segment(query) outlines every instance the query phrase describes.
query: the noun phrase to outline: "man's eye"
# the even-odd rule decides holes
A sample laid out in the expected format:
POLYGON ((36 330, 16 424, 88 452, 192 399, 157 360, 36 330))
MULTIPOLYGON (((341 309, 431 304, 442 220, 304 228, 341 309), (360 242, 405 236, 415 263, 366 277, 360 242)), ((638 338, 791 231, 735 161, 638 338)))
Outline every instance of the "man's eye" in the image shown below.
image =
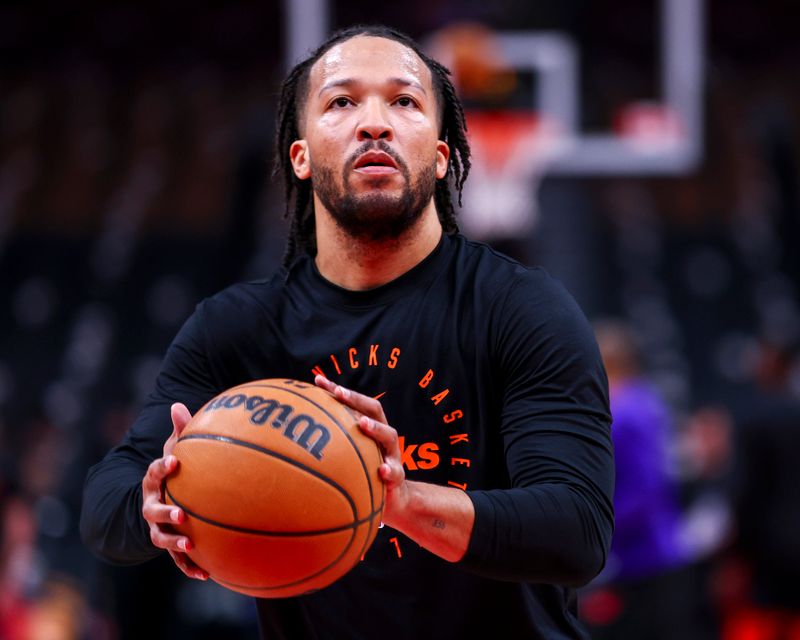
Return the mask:
POLYGON ((348 106, 352 103, 348 98, 342 97, 338 97, 331 103, 333 107, 343 108, 348 106))
POLYGON ((404 107, 408 107, 415 106, 414 100, 409 97, 404 96, 397 99, 396 103, 400 106, 404 107))

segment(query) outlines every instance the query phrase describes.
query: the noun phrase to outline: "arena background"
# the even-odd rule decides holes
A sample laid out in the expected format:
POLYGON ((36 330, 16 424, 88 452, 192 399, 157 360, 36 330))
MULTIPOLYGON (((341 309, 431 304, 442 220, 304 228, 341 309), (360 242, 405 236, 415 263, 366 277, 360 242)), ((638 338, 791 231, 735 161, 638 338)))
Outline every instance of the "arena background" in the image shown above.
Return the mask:
MULTIPOLYGON (((280 262, 285 233, 281 187, 269 178, 277 88, 294 55, 321 32, 355 23, 386 22, 428 43, 457 23, 482 24, 488 34, 522 30, 566 34, 578 46, 580 95, 576 111, 581 130, 623 135, 625 104, 659 98, 661 5, 657 0, 421 1, 382 3, 340 0, 322 3, 173 3, 159 7, 136 4, 75 3, 62 7, 13 3, 0 7, 0 561, 0 638, 51 640, 81 638, 255 638, 253 604, 212 585, 188 582, 166 557, 140 567, 114 568, 94 560, 76 534, 85 470, 122 436, 153 381, 166 346, 199 300, 231 282, 266 274, 280 262)), ((798 6, 787 0, 697 0, 701 30, 699 128, 679 127, 696 153, 681 165, 665 171, 532 171, 527 187, 536 221, 491 238, 506 251, 527 262, 542 264, 565 283, 592 321, 615 316, 631 326, 643 347, 648 374, 667 400, 675 418, 670 454, 683 509, 693 587, 681 594, 698 638, 770 638, 771 620, 756 612, 759 596, 752 587, 754 560, 738 542, 742 523, 736 499, 739 424, 752 408, 777 395, 792 412, 800 397, 798 284, 800 279, 798 162, 800 109, 798 6)), ((584 616, 597 627, 612 623, 621 604, 601 582, 586 590, 584 616)), ((777 523, 789 539, 800 540, 800 519, 777 523)), ((798 578, 798 542, 781 563, 798 578)), ((800 611, 800 597, 779 603, 788 620, 800 611)), ((789 421, 784 442, 798 442, 799 423, 789 421)), ((516 85, 524 95, 527 80, 520 74, 516 85)))

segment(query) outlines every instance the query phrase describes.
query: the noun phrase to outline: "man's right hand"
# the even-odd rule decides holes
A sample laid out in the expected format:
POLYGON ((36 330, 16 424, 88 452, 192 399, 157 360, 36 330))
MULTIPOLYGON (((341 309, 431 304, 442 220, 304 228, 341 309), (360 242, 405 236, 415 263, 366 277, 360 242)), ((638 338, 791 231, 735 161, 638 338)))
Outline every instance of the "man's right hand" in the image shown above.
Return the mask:
POLYGON ((173 424, 173 432, 164 445, 162 457, 153 461, 150 465, 142 483, 143 493, 142 513, 150 528, 150 536, 154 546, 167 550, 180 570, 189 577, 201 580, 207 580, 208 574, 194 563, 186 552, 192 548, 190 540, 184 536, 176 535, 169 525, 182 523, 186 517, 183 510, 173 505, 166 505, 164 497, 164 479, 177 468, 178 462, 172 451, 182 431, 191 418, 191 414, 185 405, 178 403, 171 405, 171 416, 173 424))

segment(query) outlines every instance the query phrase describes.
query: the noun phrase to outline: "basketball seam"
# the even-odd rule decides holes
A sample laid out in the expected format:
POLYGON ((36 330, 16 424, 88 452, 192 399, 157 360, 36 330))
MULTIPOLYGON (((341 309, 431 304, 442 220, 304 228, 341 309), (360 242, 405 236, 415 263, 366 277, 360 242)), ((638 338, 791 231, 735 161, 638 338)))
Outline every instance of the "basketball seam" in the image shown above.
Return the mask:
MULTIPOLYGON (((348 544, 336 560, 316 573, 302 579, 296 581, 275 586, 256 586, 239 584, 221 579, 212 575, 211 577, 219 583, 237 589, 247 589, 253 591, 262 591, 266 592, 289 588, 294 586, 311 580, 336 567, 341 559, 346 553, 356 535, 355 528, 353 534, 348 544)), ((360 561, 361 553, 355 557, 353 562, 342 575, 346 574, 360 561)), ((362 524, 368 520, 372 520, 379 515, 383 507, 381 504, 381 509, 374 511, 369 518, 362 521, 362 524)), ((313 588, 309 593, 318 590, 313 588)), ((370 522, 370 532, 371 530, 372 522, 370 522)))
MULTIPOLYGON (((371 516, 366 538, 359 554, 359 557, 363 557, 371 543, 373 537, 372 533, 374 522, 371 516)), ((367 475, 367 481, 370 493, 371 508, 373 508, 373 514, 375 513, 374 508, 374 504, 371 481, 367 475)), ((358 418, 348 406, 342 405, 344 408, 356 422, 358 422, 358 418)), ((384 504, 384 494, 385 486, 381 481, 381 487, 382 491, 380 511, 382 511, 384 504)), ((366 467, 365 466, 362 462, 362 467, 366 467)), ((381 460, 383 458, 381 453, 381 460)))
POLYGON ((353 513, 354 520, 358 518, 358 508, 349 492, 335 481, 316 470, 286 455, 273 450, 248 441, 241 440, 228 436, 206 433, 193 433, 182 437, 177 440, 176 444, 188 440, 213 440, 244 447, 266 455, 279 459, 292 465, 327 483, 340 492, 347 500, 353 513))
POLYGON ((166 494, 175 505, 180 508, 187 514, 196 519, 213 526, 241 533, 263 536, 276 537, 299 537, 321 535, 345 531, 349 529, 356 529, 363 524, 374 519, 381 512, 382 508, 375 511, 363 519, 355 520, 350 524, 325 529, 298 531, 271 531, 260 529, 251 529, 234 525, 219 522, 198 514, 192 510, 186 507, 183 503, 176 499, 169 489, 170 488, 166 488, 166 494))
MULTIPOLYGON (((308 398, 300 393, 291 389, 268 384, 252 383, 240 386, 263 387, 276 389, 288 392, 299 397, 315 406, 324 413, 334 422, 350 443, 359 460, 367 482, 370 499, 370 510, 373 511, 375 506, 375 502, 372 488, 372 484, 366 464, 359 449, 350 435, 337 418, 321 405, 312 399, 308 398)), ((348 406, 342 404, 343 407, 354 417, 348 406)), ((318 386, 308 385, 317 390, 318 386)))

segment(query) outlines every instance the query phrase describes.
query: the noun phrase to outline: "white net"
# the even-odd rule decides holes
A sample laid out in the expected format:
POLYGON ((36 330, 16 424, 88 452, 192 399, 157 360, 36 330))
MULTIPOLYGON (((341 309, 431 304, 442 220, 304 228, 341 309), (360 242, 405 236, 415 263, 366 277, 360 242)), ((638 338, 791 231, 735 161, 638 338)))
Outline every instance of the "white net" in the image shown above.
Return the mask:
POLYGON ((468 114, 468 135, 472 151, 472 168, 465 187, 464 206, 460 213, 461 227, 472 237, 489 240, 518 237, 535 226, 539 212, 538 191, 541 180, 551 162, 566 150, 567 142, 554 123, 538 117, 530 111, 504 111, 500 112, 476 112, 468 114))

